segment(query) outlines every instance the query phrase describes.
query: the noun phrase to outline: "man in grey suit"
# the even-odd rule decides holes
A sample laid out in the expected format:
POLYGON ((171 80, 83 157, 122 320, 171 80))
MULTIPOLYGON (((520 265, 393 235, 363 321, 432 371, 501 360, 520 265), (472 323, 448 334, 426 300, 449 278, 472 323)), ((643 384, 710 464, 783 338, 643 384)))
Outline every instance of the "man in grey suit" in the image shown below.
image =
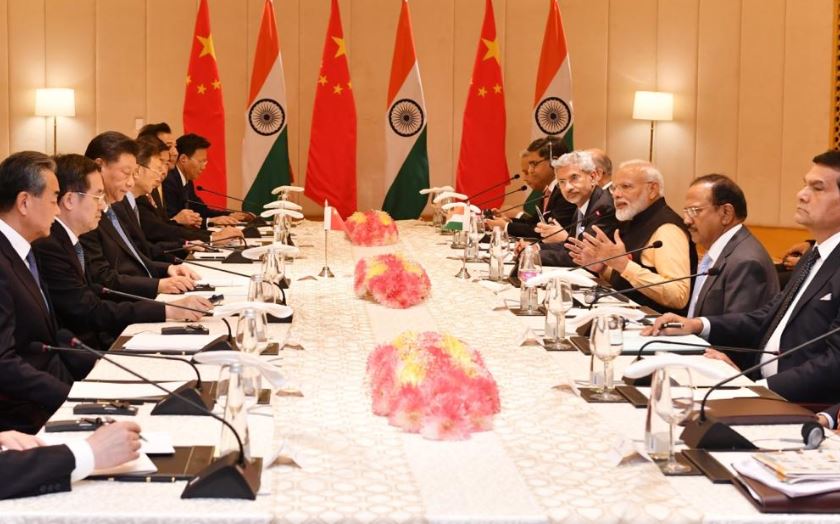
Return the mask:
MULTIPOLYGON (((719 269, 720 273, 712 277, 697 277, 693 287, 688 312, 688 318, 754 311, 771 300, 779 291, 778 277, 770 256, 762 245, 743 224, 747 216, 747 204, 743 192, 737 184, 726 176, 718 174, 710 174, 695 179, 687 192, 683 216, 693 241, 707 252, 698 265, 698 272, 703 272, 711 268, 719 269)), ((742 369, 757 363, 757 353, 733 353, 727 355, 742 369)))

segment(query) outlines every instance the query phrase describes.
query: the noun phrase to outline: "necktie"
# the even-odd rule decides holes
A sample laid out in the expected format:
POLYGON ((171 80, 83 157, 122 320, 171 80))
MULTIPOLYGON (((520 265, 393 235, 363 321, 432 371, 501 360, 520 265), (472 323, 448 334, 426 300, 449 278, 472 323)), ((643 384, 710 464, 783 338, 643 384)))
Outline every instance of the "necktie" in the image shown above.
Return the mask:
POLYGON ((547 212, 547 211, 549 207, 549 202, 552 191, 548 188, 546 188, 543 192, 543 205, 542 207, 543 213, 547 212))
POLYGON ((135 203, 131 205, 132 210, 137 220, 138 226, 140 223, 140 217, 138 208, 136 204, 137 203, 135 203))
POLYGON ((578 210, 577 208, 574 219, 576 225, 575 230, 575 237, 580 239, 585 229, 585 224, 584 217, 579 208, 578 210))
MULTIPOLYGON (((704 275, 696 277, 687 316, 690 318, 695 316, 696 304, 701 290, 705 282, 707 275, 704 275)), ((707 252, 702 259, 698 267, 698 273, 705 273, 710 267, 713 261, 707 252)))
POLYGON ((811 272, 814 265, 820 257, 819 251, 815 245, 805 256, 805 259, 801 263, 803 267, 797 276, 796 280, 789 283, 785 289, 783 298, 780 306, 763 336, 758 348, 763 349, 779 325, 805 281, 811 272))
POLYGON ((152 277, 150 272, 139 255, 134 246, 124 231, 113 209, 109 208, 105 213, 122 240, 136 259, 144 269, 148 276, 152 277))
POLYGON ((75 252, 81 268, 83 273, 85 273, 85 263, 84 250, 80 242, 77 241, 73 246, 75 252))
POLYGON ((49 311, 49 304, 43 291, 41 284, 39 272, 34 254, 34 252, 30 247, 30 250, 26 257, 27 262, 29 270, 40 292, 46 306, 49 311))

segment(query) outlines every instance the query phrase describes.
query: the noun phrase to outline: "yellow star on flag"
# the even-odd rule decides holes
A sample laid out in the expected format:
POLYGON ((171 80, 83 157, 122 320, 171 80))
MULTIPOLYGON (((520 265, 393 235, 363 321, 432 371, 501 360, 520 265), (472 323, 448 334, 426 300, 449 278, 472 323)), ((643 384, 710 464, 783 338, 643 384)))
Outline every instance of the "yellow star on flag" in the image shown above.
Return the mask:
POLYGON ((336 94, 340 94, 342 93, 343 89, 340 84, 336 84, 333 89, 335 95, 336 94))
POLYGON ((482 97, 485 97, 487 93, 487 91, 484 87, 480 87, 478 91, 478 95, 482 97))
POLYGON ((191 78, 190 75, 187 75, 186 78, 186 83, 188 86, 191 82, 191 78))
POLYGON ((219 90, 221 86, 221 83, 219 79, 216 79, 213 83, 212 81, 212 85, 214 89, 219 90))
POLYGON ((322 86, 327 84, 327 77, 324 75, 320 75, 319 78, 318 83, 322 86))
POLYGON ((483 60, 487 60, 491 58, 495 58, 500 65, 500 51, 498 43, 498 39, 492 41, 487 39, 481 38, 482 42, 484 43, 487 48, 486 54, 484 55, 483 60))
POLYGON ((345 42, 343 38, 331 37, 333 41, 337 44, 338 48, 334 57, 334 59, 346 54, 345 42))
POLYGON ((197 92, 200 94, 205 94, 206 90, 206 88, 204 84, 199 84, 197 87, 197 92))
POLYGON ((352 90, 352 82, 348 82, 347 86, 349 87, 347 88, 352 90))
POLYGON ((502 89, 502 87, 498 84, 497 84, 493 86, 494 93, 499 94, 501 93, 502 89))
POLYGON ((209 54, 213 57, 214 61, 216 58, 215 51, 213 42, 212 35, 208 34, 207 37, 203 37, 196 35, 196 37, 202 45, 202 49, 199 55, 199 58, 209 54))

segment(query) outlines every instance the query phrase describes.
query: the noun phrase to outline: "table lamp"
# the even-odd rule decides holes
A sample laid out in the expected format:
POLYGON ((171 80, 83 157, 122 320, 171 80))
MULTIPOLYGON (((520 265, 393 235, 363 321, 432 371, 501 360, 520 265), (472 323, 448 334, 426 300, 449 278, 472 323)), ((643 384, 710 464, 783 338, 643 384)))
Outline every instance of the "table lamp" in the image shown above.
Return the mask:
POLYGON ((634 100, 633 113, 632 117, 636 120, 650 120, 649 156, 649 161, 652 162, 654 133, 655 125, 655 121, 669 121, 673 120, 673 93, 650 91, 636 91, 634 100))
POLYGON ((67 88, 41 88, 36 89, 35 112, 36 116, 53 117, 53 154, 57 153, 57 118, 60 116, 75 117, 75 94, 73 89, 67 88))

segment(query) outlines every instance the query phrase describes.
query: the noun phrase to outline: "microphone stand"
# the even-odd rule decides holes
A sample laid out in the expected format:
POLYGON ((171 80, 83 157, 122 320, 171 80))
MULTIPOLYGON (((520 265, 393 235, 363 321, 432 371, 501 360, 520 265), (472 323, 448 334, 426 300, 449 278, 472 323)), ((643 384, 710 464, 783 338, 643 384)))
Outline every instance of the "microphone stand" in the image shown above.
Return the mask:
POLYGON ((594 292, 594 296, 587 309, 592 309, 602 297, 603 298, 618 295, 634 291, 638 291, 652 287, 663 285, 700 276, 716 276, 724 269, 722 268, 710 268, 709 270, 662 281, 652 283, 641 286, 627 288, 619 290, 615 290, 605 293, 599 293, 598 288, 594 292))
POLYGON ((519 179, 522 176, 519 174, 515 174, 505 181, 495 184, 480 191, 470 196, 469 196, 468 200, 474 200, 478 196, 499 187, 504 186, 515 180, 519 179))
MULTIPOLYGON (((509 192, 504 193, 502 196, 503 200, 506 197, 516 193, 526 191, 528 187, 527 185, 523 185, 509 192)), ((480 207, 496 199, 492 198, 480 202, 474 205, 480 207)), ((469 202, 469 199, 466 201, 469 202)))
POLYGON ((192 404, 195 409, 203 411, 209 416, 219 421, 233 433, 239 448, 239 452, 230 452, 212 462, 193 477, 187 484, 180 498, 231 498, 255 500, 261 483, 261 462, 246 460, 242 438, 231 423, 190 399, 168 389, 104 355, 100 354, 73 336, 70 346, 76 346, 110 363, 144 382, 153 386, 168 395, 179 397, 185 403, 192 404))

